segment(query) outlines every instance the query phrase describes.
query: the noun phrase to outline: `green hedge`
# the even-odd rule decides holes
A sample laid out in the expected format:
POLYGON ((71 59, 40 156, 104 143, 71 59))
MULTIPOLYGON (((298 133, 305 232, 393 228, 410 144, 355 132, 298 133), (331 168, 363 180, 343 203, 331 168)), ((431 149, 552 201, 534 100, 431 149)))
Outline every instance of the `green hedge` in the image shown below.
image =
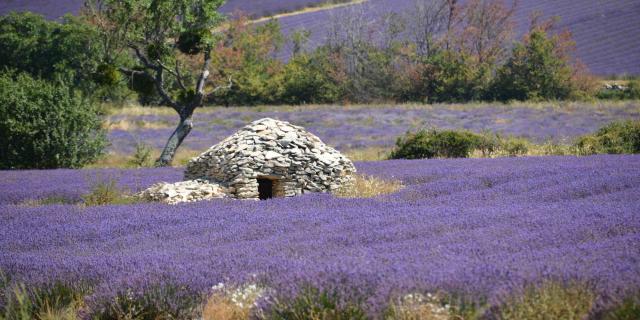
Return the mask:
POLYGON ((101 120, 94 105, 73 91, 63 83, 54 83, 34 78, 24 73, 6 72, 0 74, 0 169, 57 168, 77 168, 93 161, 102 154, 107 142, 105 133, 101 127, 101 120))

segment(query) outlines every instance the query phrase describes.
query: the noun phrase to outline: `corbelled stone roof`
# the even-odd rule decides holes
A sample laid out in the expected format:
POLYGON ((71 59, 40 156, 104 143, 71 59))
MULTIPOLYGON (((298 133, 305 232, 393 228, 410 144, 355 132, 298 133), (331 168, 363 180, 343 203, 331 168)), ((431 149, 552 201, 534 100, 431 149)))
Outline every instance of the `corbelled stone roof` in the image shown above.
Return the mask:
POLYGON ((332 147, 327 146, 316 136, 308 132, 304 128, 282 121, 266 118, 253 122, 190 161, 185 172, 185 180, 203 179, 228 186, 237 198, 257 198, 257 178, 266 177, 278 181, 282 192, 281 196, 291 196, 308 191, 313 192, 332 191, 351 181, 351 176, 356 170, 352 162, 332 147))

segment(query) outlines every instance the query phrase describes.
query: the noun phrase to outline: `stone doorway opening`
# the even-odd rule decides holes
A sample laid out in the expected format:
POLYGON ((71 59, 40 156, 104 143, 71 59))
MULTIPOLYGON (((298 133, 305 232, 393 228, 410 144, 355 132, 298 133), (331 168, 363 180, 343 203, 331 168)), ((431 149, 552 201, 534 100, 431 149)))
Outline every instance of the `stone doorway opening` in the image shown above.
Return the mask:
POLYGON ((282 182, 281 177, 275 176, 257 176, 259 200, 265 200, 278 197, 284 197, 285 195, 284 185, 282 182))
POLYGON ((258 183, 258 187, 259 199, 261 200, 265 200, 273 198, 274 193, 273 192, 273 180, 265 178, 259 178, 257 179, 258 183))

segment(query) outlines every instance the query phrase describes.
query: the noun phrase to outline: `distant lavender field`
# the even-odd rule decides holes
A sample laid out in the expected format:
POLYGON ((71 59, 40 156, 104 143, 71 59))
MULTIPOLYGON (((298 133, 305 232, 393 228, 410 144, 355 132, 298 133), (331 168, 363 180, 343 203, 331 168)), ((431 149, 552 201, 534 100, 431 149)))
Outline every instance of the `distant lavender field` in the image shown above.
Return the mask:
POLYGON ((603 309, 640 288, 640 156, 596 156, 579 158, 567 157, 391 161, 356 164, 360 172, 404 181, 406 188, 396 194, 372 199, 338 199, 324 194, 260 202, 246 201, 218 201, 179 205, 146 204, 83 208, 71 205, 25 206, 10 203, 44 195, 43 190, 72 197, 85 193, 89 182, 111 175, 133 190, 160 180, 179 181, 181 169, 12 171, 0 172, 0 268, 15 278, 33 285, 58 281, 91 283, 96 290, 87 301, 89 307, 128 288, 136 292, 160 283, 175 284, 194 294, 205 292, 219 282, 262 281, 284 297, 297 291, 303 283, 338 292, 348 301, 362 301, 367 312, 376 317, 394 296, 414 292, 433 292, 437 290, 468 295, 477 301, 486 298, 493 305, 526 285, 547 279, 585 282, 598 296, 597 309, 603 309))
MULTIPOLYGON (((640 0, 585 0, 581 1, 567 0, 520 0, 515 19, 517 22, 516 35, 523 35, 529 24, 529 16, 536 11, 541 11, 547 16, 558 16, 562 19, 558 27, 559 31, 566 29, 572 32, 577 46, 576 56, 582 60, 593 73, 600 75, 625 74, 640 74, 640 37, 637 32, 640 28, 640 0)), ((279 18, 283 31, 287 34, 300 29, 305 29, 313 32, 308 47, 312 48, 324 43, 332 17, 349 8, 339 8, 334 10, 313 12, 279 18)), ((77 13, 83 2, 82 0, 2 0, 0 4, 0 15, 12 10, 30 10, 44 14, 50 18, 56 18, 66 13, 77 13)), ((231 13, 238 9, 255 16, 263 15, 281 11, 289 11, 323 1, 303 0, 229 0, 220 11, 227 13, 231 13)), ((372 24, 386 13, 410 10, 414 0, 370 0, 367 5, 372 24)), ((287 59, 290 55, 290 46, 285 46, 285 50, 279 54, 280 58, 287 59)))
MULTIPOLYGON (((613 106, 585 104, 570 104, 564 107, 553 106, 501 105, 438 105, 408 106, 309 107, 227 108, 204 108, 197 110, 194 119, 194 129, 184 142, 183 147, 197 151, 202 151, 215 144, 250 122, 265 117, 269 117, 290 122, 304 127, 321 138, 326 143, 342 151, 375 147, 389 148, 393 146, 397 137, 410 130, 433 127, 451 129, 466 129, 480 133, 485 130, 503 134, 528 138, 536 142, 551 140, 569 144, 577 136, 593 132, 611 121, 629 119, 640 119, 640 104, 633 102, 613 106)), ((110 130, 109 138, 112 144, 109 151, 131 155, 137 142, 143 142, 157 149, 163 147, 176 124, 176 115, 170 113, 165 115, 158 114, 137 116, 123 115, 110 116, 109 122, 116 124, 122 120, 140 126, 132 128, 110 130)))
MULTIPOLYGON (((256 17, 267 16, 283 12, 287 12, 302 9, 306 7, 320 3, 327 2, 326 0, 227 0, 225 4, 220 9, 221 12, 231 14, 237 12, 241 12, 256 17)), ((0 15, 6 14, 10 11, 32 11, 42 14, 51 19, 56 19, 68 13, 77 14, 83 6, 85 0, 2 0, 0 3, 0 15)))

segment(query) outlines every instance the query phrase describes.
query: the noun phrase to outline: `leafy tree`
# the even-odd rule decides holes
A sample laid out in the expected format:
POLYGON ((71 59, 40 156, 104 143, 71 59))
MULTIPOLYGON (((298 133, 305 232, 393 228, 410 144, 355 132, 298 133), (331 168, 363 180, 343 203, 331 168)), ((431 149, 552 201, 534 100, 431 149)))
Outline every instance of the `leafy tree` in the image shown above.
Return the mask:
POLYGON ((213 46, 216 41, 212 30, 223 21, 223 17, 217 10, 225 0, 89 0, 86 12, 88 20, 93 22, 100 32, 110 62, 117 63, 112 57, 121 52, 129 55, 137 61, 138 68, 128 68, 122 65, 117 65, 119 71, 130 77, 142 77, 153 83, 153 88, 161 98, 161 103, 174 109, 179 117, 179 123, 169 139, 156 164, 161 167, 170 165, 177 150, 193 128, 192 116, 195 110, 208 98, 224 87, 213 85, 209 80, 213 46))
POLYGON ((569 97, 574 89, 573 75, 574 73, 569 53, 572 44, 569 33, 550 35, 549 31, 552 26, 551 22, 540 24, 534 19, 530 32, 526 35, 522 43, 517 43, 513 49, 512 54, 505 65, 499 69, 492 89, 493 97, 500 100, 536 100, 565 99, 569 97))
POLYGON ((289 104, 326 103, 332 103, 341 99, 343 94, 343 90, 335 80, 332 71, 335 66, 331 63, 332 60, 326 47, 317 49, 315 52, 309 54, 305 53, 300 53, 293 57, 285 66, 281 74, 279 80, 282 84, 281 102, 289 104))
POLYGON ((219 42, 212 52, 212 61, 218 68, 212 74, 212 78, 221 82, 229 78, 233 79, 233 85, 213 96, 213 101, 227 105, 231 104, 250 105, 275 103, 279 101, 280 88, 277 76, 282 68, 282 62, 274 58, 273 53, 279 50, 283 42, 283 38, 279 25, 275 20, 257 26, 248 22, 245 17, 239 17, 230 22, 224 33, 224 37, 219 42))
POLYGON ((5 72, 0 74, 0 169, 55 168, 67 167, 77 168, 93 161, 102 154, 107 142, 96 108, 86 99, 71 90, 69 86, 60 82, 51 82, 34 78, 25 73, 5 72))
POLYGON ((85 93, 94 96, 97 90, 103 93, 99 88, 108 87, 112 88, 120 80, 112 74, 108 80, 106 70, 101 70, 101 43, 96 40, 98 33, 93 27, 72 16, 66 16, 63 22, 48 21, 41 15, 26 12, 24 13, 11 13, 0 18, 0 70, 11 69, 28 73, 34 76, 49 80, 53 80, 63 77, 85 93))

